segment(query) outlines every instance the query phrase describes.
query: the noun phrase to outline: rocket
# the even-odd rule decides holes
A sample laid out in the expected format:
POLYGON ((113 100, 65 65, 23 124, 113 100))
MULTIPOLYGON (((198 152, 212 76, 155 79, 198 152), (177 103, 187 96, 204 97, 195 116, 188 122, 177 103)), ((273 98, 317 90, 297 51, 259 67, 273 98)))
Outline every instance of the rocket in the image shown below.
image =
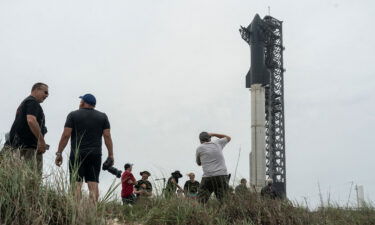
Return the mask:
POLYGON ((241 29, 246 29, 245 33, 249 34, 249 40, 247 40, 250 46, 251 50, 251 66, 249 71, 246 76, 246 88, 250 88, 252 84, 262 84, 262 86, 266 85, 270 83, 270 79, 271 73, 267 68, 265 64, 265 45, 264 34, 265 30, 263 25, 264 23, 258 14, 256 14, 253 20, 250 25, 246 28, 241 29))
POLYGON ((283 195, 286 196, 285 175, 285 158, 282 151, 285 152, 284 143, 283 81, 283 62, 282 53, 283 49, 282 42, 282 22, 270 16, 266 16, 262 20, 257 13, 248 27, 241 27, 240 32, 242 38, 250 45, 251 55, 251 65, 246 77, 246 88, 250 89, 251 101, 251 135, 250 170, 250 184, 256 191, 260 191, 265 184, 266 177, 274 179, 275 188, 283 195), (280 146, 274 147, 273 143, 278 143, 277 136, 280 141, 280 146), (275 90, 281 90, 281 94, 276 94, 275 90), (279 161, 274 159, 280 159, 279 161))
POLYGON ((251 66, 249 71, 246 76, 246 88, 250 88, 251 96, 251 142, 250 165, 250 185, 255 188, 256 191, 260 191, 265 183, 266 175, 265 126, 265 94, 266 92, 265 85, 269 85, 271 73, 267 68, 265 64, 265 40, 267 29, 267 24, 262 20, 258 14, 256 14, 253 20, 247 28, 243 27, 239 30, 243 39, 250 45, 251 55, 251 66))

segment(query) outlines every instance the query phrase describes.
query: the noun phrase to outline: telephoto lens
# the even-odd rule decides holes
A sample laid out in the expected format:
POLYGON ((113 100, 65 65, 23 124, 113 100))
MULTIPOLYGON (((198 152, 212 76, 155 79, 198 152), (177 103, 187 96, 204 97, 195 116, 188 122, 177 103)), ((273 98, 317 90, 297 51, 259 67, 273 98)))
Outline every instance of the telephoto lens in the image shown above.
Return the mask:
POLYGON ((102 169, 105 170, 106 170, 117 177, 118 178, 120 178, 122 173, 122 171, 117 169, 118 168, 113 167, 113 160, 111 158, 107 158, 107 159, 103 164, 102 169))
POLYGON ((122 173, 122 171, 117 169, 118 168, 113 167, 109 167, 108 169, 108 173, 109 172, 114 175, 118 178, 120 178, 122 173))

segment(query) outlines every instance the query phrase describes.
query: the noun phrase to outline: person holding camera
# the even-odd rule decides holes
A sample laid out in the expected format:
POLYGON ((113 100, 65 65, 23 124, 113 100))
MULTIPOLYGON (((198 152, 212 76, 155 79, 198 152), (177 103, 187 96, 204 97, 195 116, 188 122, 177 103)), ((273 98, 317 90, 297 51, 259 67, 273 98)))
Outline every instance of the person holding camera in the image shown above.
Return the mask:
POLYGON ((124 166, 125 171, 123 173, 121 177, 122 188, 121 193, 122 200, 124 205, 127 204, 133 205, 136 201, 136 197, 134 194, 134 186, 137 185, 137 182, 133 174, 132 175, 132 170, 133 164, 127 163, 124 166))
POLYGON ((142 177, 141 179, 137 181, 137 185, 135 185, 135 192, 137 196, 137 198, 147 198, 151 196, 152 194, 152 185, 148 179, 149 175, 150 176, 152 175, 147 171, 143 171, 139 173, 142 177))
POLYGON ((90 197, 94 202, 97 202, 99 195, 99 191, 98 187, 101 164, 102 148, 102 138, 103 136, 108 152, 108 158, 112 165, 114 161, 113 150, 113 145, 110 130, 110 124, 107 115, 99 111, 95 110, 96 102, 96 98, 91 94, 84 94, 86 95, 80 96, 81 100, 79 105, 79 109, 68 114, 65 124, 64 130, 61 137, 56 155, 55 163, 57 166, 61 166, 63 160, 62 153, 71 138, 71 150, 69 160, 69 169, 72 182, 77 182, 76 191, 77 197, 80 198, 83 179, 87 183, 89 191, 90 197))
POLYGON ((9 133, 9 137, 4 145, 4 149, 16 150, 21 158, 36 164, 36 168, 38 173, 42 174, 43 162, 43 155, 48 148, 48 146, 45 141, 44 137, 47 132, 47 128, 45 126, 45 116, 42 107, 39 105, 49 96, 48 85, 41 83, 35 83, 32 87, 30 95, 24 99, 17 109, 16 116, 9 133))
POLYGON ((177 170, 171 173, 171 177, 168 179, 166 187, 164 191, 164 194, 166 198, 176 197, 177 195, 176 196, 177 189, 181 191, 183 194, 183 189, 178 185, 179 179, 180 178, 182 178, 182 175, 179 170, 177 170))
POLYGON ((197 147, 196 154, 196 162, 198 166, 202 166, 203 170, 203 174, 198 194, 198 201, 202 203, 206 203, 214 191, 216 198, 220 201, 222 201, 229 188, 228 181, 228 177, 227 170, 224 158, 222 151, 225 146, 232 139, 226 135, 213 133, 201 132, 199 138, 201 145, 197 147), (219 138, 211 142, 211 137, 216 137, 219 138))

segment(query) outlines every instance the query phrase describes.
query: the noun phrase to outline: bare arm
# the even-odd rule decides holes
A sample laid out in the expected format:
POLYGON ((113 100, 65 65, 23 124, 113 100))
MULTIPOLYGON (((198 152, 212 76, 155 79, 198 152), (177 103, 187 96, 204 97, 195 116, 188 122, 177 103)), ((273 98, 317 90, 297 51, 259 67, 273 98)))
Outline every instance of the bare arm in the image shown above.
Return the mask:
POLYGON ((152 192, 149 192, 145 190, 141 190, 137 189, 134 191, 135 194, 139 194, 147 196, 151 196, 152 194, 152 192))
POLYGON ((61 153, 62 153, 66 146, 71 136, 72 128, 69 128, 65 127, 60 140, 58 147, 58 151, 56 152, 61 153))
POLYGON ((178 184, 175 179, 176 178, 172 178, 171 181, 174 185, 176 185, 177 188, 183 191, 183 190, 178 184))
POLYGON ((223 134, 211 133, 207 133, 211 136, 213 136, 221 139, 222 138, 227 138, 229 143, 231 141, 231 137, 228 136, 223 134))
POLYGON ((198 153, 196 153, 196 162, 198 166, 201 166, 201 162, 200 157, 198 153))
POLYGON ((63 157, 62 159, 62 153, 64 150, 71 136, 72 128, 65 127, 60 140, 59 143, 58 147, 58 151, 56 152, 56 156, 55 163, 58 167, 59 166, 62 164, 63 157))
POLYGON ((134 178, 134 181, 131 177, 128 181, 128 185, 129 184, 137 185, 138 183, 134 178))
POLYGON ((34 136, 37 138, 38 142, 37 146, 38 152, 43 153, 45 152, 46 148, 46 144, 42 132, 41 134, 41 129, 37 120, 35 116, 33 115, 27 115, 27 122, 30 129, 34 136))
POLYGON ((113 144, 111 136, 110 129, 106 129, 103 131, 103 135, 106 147, 107 147, 108 153, 108 158, 112 158, 110 159, 114 160, 113 151, 113 144))
POLYGON ((125 183, 137 185, 138 182, 134 179, 131 177, 124 177, 120 180, 122 180, 122 182, 127 182, 125 183))

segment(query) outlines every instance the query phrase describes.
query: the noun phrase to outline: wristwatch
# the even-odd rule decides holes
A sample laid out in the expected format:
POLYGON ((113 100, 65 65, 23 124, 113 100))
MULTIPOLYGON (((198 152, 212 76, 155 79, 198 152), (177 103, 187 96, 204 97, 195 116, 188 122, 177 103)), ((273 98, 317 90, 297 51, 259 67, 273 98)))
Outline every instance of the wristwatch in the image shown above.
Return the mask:
POLYGON ((56 152, 56 156, 61 156, 63 154, 60 152, 56 152))

